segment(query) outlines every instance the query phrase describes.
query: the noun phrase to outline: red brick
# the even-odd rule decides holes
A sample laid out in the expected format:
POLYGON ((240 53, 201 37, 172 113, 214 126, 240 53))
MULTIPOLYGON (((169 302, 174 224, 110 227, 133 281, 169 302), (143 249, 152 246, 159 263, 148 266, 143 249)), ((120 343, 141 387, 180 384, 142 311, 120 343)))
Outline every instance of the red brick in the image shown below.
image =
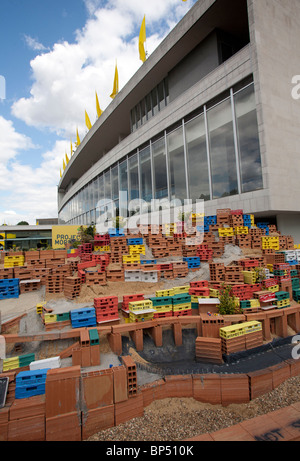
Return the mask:
POLYGON ((76 412, 71 412, 62 415, 46 418, 46 441, 81 441, 81 415, 76 412))
POLYGON ((271 418, 272 413, 265 415, 259 416, 250 420, 247 420, 240 423, 240 426, 250 434, 253 436, 256 441, 291 441, 292 437, 287 430, 274 420, 271 418))
POLYGON ((128 399, 127 382, 127 374, 126 367, 123 365, 120 366, 112 368, 113 372, 113 377, 114 403, 118 403, 124 401, 128 399))
POLYGON ((82 403, 84 408, 91 409, 113 404, 113 372, 111 368, 106 370, 101 370, 93 371, 82 373, 81 382, 82 403))
POLYGON ((274 389, 291 377, 291 375, 290 368, 288 363, 283 362, 270 367, 269 366, 269 370, 271 370, 272 374, 273 389, 274 389))
POLYGON ((226 428, 212 433, 211 432, 211 436, 214 441, 238 441, 236 442, 245 441, 255 441, 254 437, 239 424, 226 428))
POLYGON ((45 415, 40 415, 36 416, 9 421, 8 426, 8 441, 45 441, 45 415))
POLYGON ((89 410, 86 415, 82 414, 82 440, 84 440, 100 431, 114 426, 114 405, 108 405, 103 407, 89 410))
POLYGON ((142 392, 130 398, 124 402, 116 403, 114 407, 115 407, 115 424, 116 426, 127 421, 137 417, 141 417, 144 415, 143 398, 142 392))
POLYGON ((202 375, 193 375, 193 395, 194 399, 206 403, 217 404, 221 404, 221 377, 217 374, 204 374, 202 375))
POLYGON ((13 403, 10 408, 9 417, 9 421, 29 417, 41 415, 45 415, 45 394, 41 395, 33 396, 32 397, 21 399, 16 399, 13 403))
POLYGON ((248 373, 250 390, 250 399, 252 400, 273 390, 273 383, 272 372, 268 369, 248 373))
POLYGON ((220 375, 221 379, 221 401, 223 406, 225 406, 234 403, 238 404, 245 403, 249 402, 250 398, 249 381, 247 374, 229 374, 227 375, 220 375))
POLYGON ((0 423, 0 442, 4 441, 8 441, 8 422, 4 423, 0 423))
POLYGON ((193 397, 193 381, 191 375, 177 375, 175 376, 166 376, 165 379, 166 384, 165 389, 166 395, 171 398, 174 397, 193 397))

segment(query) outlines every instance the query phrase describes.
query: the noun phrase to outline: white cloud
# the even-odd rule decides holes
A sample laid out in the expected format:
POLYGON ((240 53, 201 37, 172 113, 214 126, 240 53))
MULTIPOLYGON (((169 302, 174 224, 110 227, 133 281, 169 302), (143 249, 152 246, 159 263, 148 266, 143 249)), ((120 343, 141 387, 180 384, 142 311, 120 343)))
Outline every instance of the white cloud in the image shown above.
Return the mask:
POLYGON ((31 61, 33 83, 29 98, 21 98, 12 105, 12 113, 30 126, 45 127, 57 133, 68 137, 75 136, 77 125, 81 135, 85 132, 84 113, 86 109, 92 122, 96 119, 95 94, 96 89, 100 102, 101 108, 105 109, 111 101, 109 96, 112 90, 115 64, 117 59, 120 89, 125 85, 142 64, 138 55, 138 33, 144 14, 146 15, 147 40, 147 49, 149 56, 169 31, 188 10, 195 1, 182 2, 181 0, 151 0, 151 2, 144 0, 111 0, 102 6, 104 2, 99 0, 83 0, 90 15, 83 29, 76 31, 74 43, 65 42, 54 45, 51 50, 40 55, 31 61))
POLYGON ((43 51, 47 50, 47 48, 35 38, 31 37, 31 36, 24 34, 24 38, 26 43, 29 48, 35 51, 43 51))

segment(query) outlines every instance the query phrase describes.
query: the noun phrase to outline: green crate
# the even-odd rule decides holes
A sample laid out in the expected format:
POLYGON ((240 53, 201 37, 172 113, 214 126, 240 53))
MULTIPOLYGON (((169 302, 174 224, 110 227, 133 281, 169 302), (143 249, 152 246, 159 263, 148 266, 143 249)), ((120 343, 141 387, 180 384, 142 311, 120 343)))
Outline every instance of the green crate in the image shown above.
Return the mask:
POLYGON ((29 353, 31 354, 25 354, 21 356, 19 356, 19 366, 21 367, 29 365, 32 361, 35 361, 35 354, 33 353, 29 353))
POLYGON ((172 297, 172 301, 173 305, 189 303, 191 303, 191 295, 185 294, 187 293, 183 293, 181 294, 177 294, 172 297))
POLYGON ((158 306, 160 306, 172 304, 172 297, 170 296, 164 296, 162 297, 153 297, 149 298, 152 302, 153 303, 153 307, 158 306))
POLYGON ((95 345, 99 344, 99 337, 98 330, 96 329, 90 329, 89 332, 90 343, 91 345, 95 345))
POLYGON ((64 313, 61 313, 57 314, 57 319, 55 320, 60 321, 65 321, 70 320, 70 313, 68 312, 64 313))

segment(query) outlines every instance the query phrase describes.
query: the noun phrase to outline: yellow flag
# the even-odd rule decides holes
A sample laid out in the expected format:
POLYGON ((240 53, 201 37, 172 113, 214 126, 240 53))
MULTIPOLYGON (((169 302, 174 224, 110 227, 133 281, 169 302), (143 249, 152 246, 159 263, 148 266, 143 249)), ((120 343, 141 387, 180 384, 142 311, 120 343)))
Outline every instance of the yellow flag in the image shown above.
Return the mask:
POLYGON ((65 162, 63 159, 63 169, 64 171, 66 167, 65 162))
POLYGON ((113 100, 118 93, 119 91, 119 80, 118 73, 117 64, 116 62, 115 71, 114 82, 113 87, 113 91, 111 95, 110 96, 113 100))
POLYGON ((69 162, 69 159, 67 153, 65 153, 66 162, 66 166, 69 162))
POLYGON ((76 139, 77 139, 76 144, 77 148, 79 146, 81 141, 80 140, 78 132, 78 128, 77 127, 76 134, 76 139))
POLYGON ((96 94, 96 108, 98 117, 100 117, 103 112, 100 107, 99 100, 98 101, 97 91, 96 94))
POLYGON ((71 157, 73 155, 73 151, 72 140, 70 142, 71 153, 71 157))
POLYGON ((60 169, 60 179, 62 177, 61 168, 60 169))
POLYGON ((90 130, 92 126, 88 115, 86 111, 85 112, 85 120, 87 128, 90 130))
POLYGON ((144 63, 146 60, 146 54, 144 44, 146 40, 146 31, 145 16, 144 16, 140 30, 139 39, 139 51, 140 61, 141 59, 144 63))

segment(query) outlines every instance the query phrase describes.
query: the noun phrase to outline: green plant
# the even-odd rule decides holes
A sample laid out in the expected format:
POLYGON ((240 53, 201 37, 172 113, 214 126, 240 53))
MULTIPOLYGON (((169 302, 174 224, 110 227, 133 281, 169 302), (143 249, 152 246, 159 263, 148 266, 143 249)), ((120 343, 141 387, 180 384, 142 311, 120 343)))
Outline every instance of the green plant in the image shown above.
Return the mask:
POLYGON ((254 270, 256 274, 256 282, 260 283, 267 278, 266 277, 265 271, 263 267, 255 267, 254 270))
POLYGON ((223 283, 220 290, 219 299, 220 301, 218 313, 221 315, 231 315, 239 313, 239 309, 236 304, 233 296, 231 296, 231 287, 224 284, 223 283))

